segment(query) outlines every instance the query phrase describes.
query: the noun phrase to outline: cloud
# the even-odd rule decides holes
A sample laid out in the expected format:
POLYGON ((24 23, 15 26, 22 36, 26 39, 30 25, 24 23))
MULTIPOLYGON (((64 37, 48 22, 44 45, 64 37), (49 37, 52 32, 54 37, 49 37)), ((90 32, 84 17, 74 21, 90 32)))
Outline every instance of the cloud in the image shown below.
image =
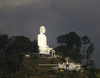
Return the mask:
POLYGON ((52 2, 52 0, 0 0, 0 8, 11 9, 13 9, 15 7, 20 7, 32 5, 33 8, 37 8, 35 7, 40 8, 46 8, 51 6, 52 2))
MULTIPOLYGON (((74 31, 78 32, 83 33, 83 32, 87 34, 88 33, 92 31, 99 33, 97 32, 98 26, 99 25, 100 25, 99 21, 100 17, 100 11, 99 9, 100 7, 98 3, 100 1, 97 1, 93 2, 93 0, 89 1, 83 0, 85 1, 75 0, 8 0, 0 0, 0 6, 2 6, 3 7, 4 5, 13 7, 13 9, 9 11, 5 9, 0 9, 0 18, 2 22, 0 23, 2 27, 4 25, 3 29, 4 27, 7 26, 6 28, 14 28, 14 26, 17 32, 18 30, 18 33, 22 32, 22 29, 23 27, 29 30, 32 30, 31 27, 34 29, 37 26, 43 25, 47 26, 47 28, 51 29, 53 28, 58 34, 58 35, 62 33, 58 31, 63 30, 62 34, 66 32, 67 31, 74 31), (32 7, 34 6, 35 8, 32 7), (44 7, 46 8, 43 8, 44 7)), ((24 33, 25 29, 24 31, 23 29, 23 35, 24 33)), ((48 33, 50 31, 49 29, 48 33)))

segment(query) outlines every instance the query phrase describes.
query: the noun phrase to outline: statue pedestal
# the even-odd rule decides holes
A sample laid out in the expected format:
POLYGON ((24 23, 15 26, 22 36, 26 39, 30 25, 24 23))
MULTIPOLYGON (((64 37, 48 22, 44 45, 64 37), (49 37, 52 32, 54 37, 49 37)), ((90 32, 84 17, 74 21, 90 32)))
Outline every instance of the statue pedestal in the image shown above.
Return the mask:
POLYGON ((51 55, 52 58, 56 57, 55 56, 55 50, 51 50, 51 52, 45 51, 40 51, 39 54, 46 55, 51 55))
POLYGON ((49 54, 47 51, 45 52, 39 52, 39 54, 49 54))

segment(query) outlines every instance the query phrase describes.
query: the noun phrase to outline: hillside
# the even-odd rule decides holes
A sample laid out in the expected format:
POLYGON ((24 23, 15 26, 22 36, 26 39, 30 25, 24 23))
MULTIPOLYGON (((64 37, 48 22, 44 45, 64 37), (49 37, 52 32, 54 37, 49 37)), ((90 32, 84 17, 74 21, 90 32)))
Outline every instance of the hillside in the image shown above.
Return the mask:
MULTIPOLYGON (((88 72, 80 73, 82 72, 74 72, 76 71, 70 72, 66 72, 68 71, 63 72, 51 70, 50 68, 46 68, 38 67, 38 64, 55 64, 59 62, 62 62, 61 59, 57 58, 53 59, 55 58, 39 58, 36 56, 31 56, 33 57, 25 58, 24 59, 23 64, 23 68, 21 69, 22 70, 17 73, 18 78, 89 78, 90 73, 88 72)), ((92 76, 90 77, 92 78, 92 76)))
MULTIPOLYGON (((39 58, 39 57, 35 55, 33 56, 32 56, 28 58, 24 57, 22 62, 19 68, 21 69, 15 72, 10 72, 12 73, 8 72, 0 72, 0 78, 100 78, 100 70, 98 69, 88 69, 83 72, 84 73, 73 71, 72 72, 64 71, 62 72, 57 70, 53 70, 49 67, 39 67, 38 64, 57 64, 58 62, 62 63, 63 62, 62 59, 58 58, 39 58)), ((16 68, 18 68, 17 65, 16 68)))

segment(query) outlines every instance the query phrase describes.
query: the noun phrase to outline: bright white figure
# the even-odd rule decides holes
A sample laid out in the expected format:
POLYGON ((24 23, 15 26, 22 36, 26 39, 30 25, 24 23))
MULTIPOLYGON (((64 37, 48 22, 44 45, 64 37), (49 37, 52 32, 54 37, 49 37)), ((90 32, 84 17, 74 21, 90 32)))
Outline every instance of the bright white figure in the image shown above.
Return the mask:
POLYGON ((37 38, 38 40, 39 52, 41 54, 50 54, 50 50, 53 50, 53 48, 50 48, 47 44, 47 39, 44 33, 45 33, 46 30, 44 26, 41 26, 40 29, 40 33, 37 38))

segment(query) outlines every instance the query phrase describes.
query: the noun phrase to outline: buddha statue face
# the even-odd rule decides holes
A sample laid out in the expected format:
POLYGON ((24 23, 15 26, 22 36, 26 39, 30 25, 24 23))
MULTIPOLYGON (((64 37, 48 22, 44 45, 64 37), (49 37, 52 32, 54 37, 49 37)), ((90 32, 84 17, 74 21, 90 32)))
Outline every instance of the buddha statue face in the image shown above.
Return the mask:
POLYGON ((45 33, 46 30, 44 26, 41 26, 40 29, 40 33, 45 33))

